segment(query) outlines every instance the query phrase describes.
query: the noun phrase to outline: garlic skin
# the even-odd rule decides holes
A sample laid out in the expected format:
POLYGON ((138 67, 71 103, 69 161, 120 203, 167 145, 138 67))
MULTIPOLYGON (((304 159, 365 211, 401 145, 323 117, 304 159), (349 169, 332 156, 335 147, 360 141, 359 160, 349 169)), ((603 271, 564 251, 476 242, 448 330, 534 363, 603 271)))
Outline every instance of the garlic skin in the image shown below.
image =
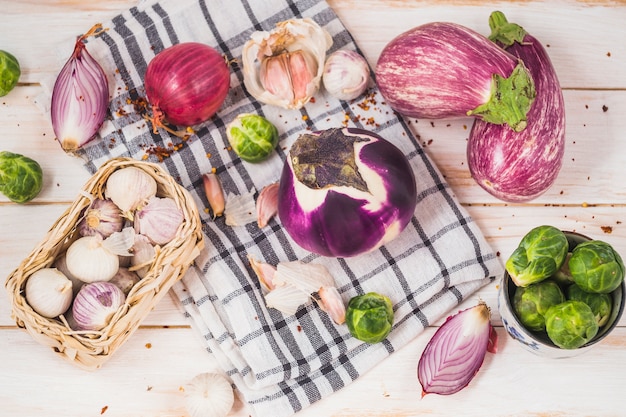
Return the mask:
POLYGON ((368 63, 363 56, 356 52, 351 50, 337 50, 330 55, 325 62, 322 79, 325 89, 334 97, 341 100, 351 100, 356 98, 363 94, 368 87, 370 80, 370 71, 368 63))
POLYGON ((225 219, 225 224, 232 227, 239 226, 243 226, 249 223, 257 221, 256 203, 254 197, 257 190, 253 189, 250 191, 241 195, 229 194, 226 198, 226 204, 224 213, 225 219))
POLYGON ((68 271, 74 276, 84 282, 89 283, 97 281, 107 281, 113 277, 119 268, 119 260, 118 256, 107 249, 104 245, 104 241, 100 235, 93 236, 85 236, 78 239, 67 248, 65 261, 68 271))
POLYGON ((28 279, 25 286, 25 296, 28 303, 37 313, 46 318, 53 318, 58 316, 68 310, 73 298, 72 283, 62 272, 55 268, 44 268, 34 272, 28 279))
POLYGON ((154 244, 164 245, 171 241, 175 237, 178 230, 184 219, 183 212, 172 198, 166 197, 160 198, 153 195, 144 206, 136 211, 134 215, 134 227, 136 232, 145 236, 154 244))
POLYGON ((214 373, 203 373, 195 376, 185 388, 185 401, 187 410, 191 417, 226 417, 232 408, 234 403, 234 392, 228 380, 220 374, 214 373))
POLYGON ((114 203, 121 209, 124 216, 132 220, 133 218, 133 211, 144 205, 150 198, 156 195, 157 191, 157 185, 156 180, 147 173, 141 169, 133 166, 127 166, 113 172, 107 179, 105 191, 105 197, 110 199, 114 203))
POLYGON ((121 231, 124 224, 124 220, 120 209, 113 201, 106 199, 95 198, 85 210, 84 214, 77 226, 77 230, 81 236, 89 236, 97 234, 105 238, 111 235, 112 233, 121 231))
POLYGON ((319 91, 327 51, 333 42, 329 33, 310 18, 291 19, 277 23, 276 27, 270 31, 260 31, 254 32, 244 46, 242 52, 244 84, 248 93, 261 102, 287 109, 300 109, 319 91))

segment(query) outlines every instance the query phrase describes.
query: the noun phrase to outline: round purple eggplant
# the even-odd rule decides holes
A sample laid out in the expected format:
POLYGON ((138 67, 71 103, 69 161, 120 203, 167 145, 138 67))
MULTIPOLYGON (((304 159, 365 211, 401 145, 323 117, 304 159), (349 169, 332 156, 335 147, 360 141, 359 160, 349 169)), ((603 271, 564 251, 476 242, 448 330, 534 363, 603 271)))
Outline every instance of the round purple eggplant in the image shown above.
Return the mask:
POLYGON ((506 124, 518 132, 526 127, 526 115, 535 96, 534 82, 527 69, 521 61, 475 31, 457 24, 444 22, 433 22, 416 27, 398 36, 386 45, 377 62, 375 73, 378 86, 387 103, 400 114, 414 118, 436 119, 457 118, 471 116, 496 124, 506 124))
POLYGON ((565 114, 564 101, 559 81, 555 70, 545 49, 537 39, 527 33, 518 25, 509 23, 501 12, 493 12, 489 21, 492 31, 491 39, 524 62, 535 82, 536 97, 527 115, 527 126, 522 132, 516 132, 506 126, 490 124, 480 120, 475 120, 469 136, 467 148, 468 165, 472 176, 481 187, 494 196, 502 200, 512 202, 522 202, 532 200, 546 191, 555 181, 562 165, 565 143, 565 114))
POLYGON ((337 128, 314 133, 304 133, 295 141, 290 150, 282 172, 278 194, 278 215, 285 230, 298 245, 311 252, 330 257, 352 257, 375 249, 397 237, 410 221, 414 213, 417 202, 416 180, 411 166, 405 155, 395 145, 370 131, 353 128, 337 128))

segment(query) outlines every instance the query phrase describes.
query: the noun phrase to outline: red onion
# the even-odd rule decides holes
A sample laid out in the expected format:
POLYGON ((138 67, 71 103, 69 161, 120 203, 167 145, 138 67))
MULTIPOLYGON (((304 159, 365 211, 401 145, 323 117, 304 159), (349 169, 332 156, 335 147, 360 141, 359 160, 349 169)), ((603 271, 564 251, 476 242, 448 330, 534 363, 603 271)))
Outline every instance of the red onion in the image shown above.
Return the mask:
POLYGON ((226 98, 230 84, 230 75, 226 59, 210 46, 194 42, 188 42, 175 45, 165 49, 156 55, 149 63, 145 76, 145 88, 147 99, 152 108, 154 129, 163 127, 163 120, 178 126, 190 126, 198 124, 207 120, 215 114, 226 98))
POLYGON ((431 393, 443 395, 449 395, 459 391, 469 384, 482 365, 487 350, 496 353, 497 336, 490 323, 490 311, 488 306, 481 301, 478 305, 461 311, 455 315, 449 317, 433 336, 427 345, 418 364, 418 378, 422 386, 422 396, 431 393))
POLYGON ((94 26, 91 30, 77 39, 72 55, 58 75, 54 86, 51 101, 51 118, 54 132, 63 149, 67 151, 75 150, 92 140, 105 119, 108 107, 109 95, 107 77, 99 63, 89 54, 83 41, 88 37, 97 34, 102 30, 102 26, 99 24, 94 26))

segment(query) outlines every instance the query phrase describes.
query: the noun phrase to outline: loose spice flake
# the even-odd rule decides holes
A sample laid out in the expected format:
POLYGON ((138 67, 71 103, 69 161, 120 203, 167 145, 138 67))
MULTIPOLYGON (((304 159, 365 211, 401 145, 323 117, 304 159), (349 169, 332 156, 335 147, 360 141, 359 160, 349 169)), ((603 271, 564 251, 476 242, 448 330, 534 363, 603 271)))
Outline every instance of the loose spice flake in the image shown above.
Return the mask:
POLYGON ((609 111, 608 110, 608 106, 604 105, 602 107, 602 111, 605 112, 609 111))
POLYGON ((100 413, 101 415, 103 414, 108 410, 108 406, 106 405, 103 407, 102 408, 100 413))
POLYGON ((601 226, 601 230, 605 233, 608 234, 612 233, 612 229, 613 230, 611 226, 601 226))
POLYGON ((148 342, 148 343, 145 344, 145 346, 148 350, 149 349, 152 347, 152 344, 148 342))

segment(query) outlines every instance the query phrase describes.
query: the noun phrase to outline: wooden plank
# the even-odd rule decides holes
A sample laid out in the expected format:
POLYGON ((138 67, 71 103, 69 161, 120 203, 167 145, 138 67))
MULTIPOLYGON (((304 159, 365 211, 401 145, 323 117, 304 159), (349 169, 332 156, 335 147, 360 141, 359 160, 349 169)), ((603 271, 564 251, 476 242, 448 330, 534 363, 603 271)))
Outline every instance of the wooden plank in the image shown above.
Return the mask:
MULTIPOLYGON (((421 388, 416 377, 417 361, 435 329, 430 329, 343 390, 299 413, 298 417, 333 416, 337 417, 410 416, 418 415, 441 416, 461 415, 534 416, 617 416, 626 405, 626 398, 621 394, 623 376, 626 371, 626 329, 619 328, 599 345, 583 355, 566 360, 552 360, 539 357, 524 350, 500 328, 496 328, 500 337, 498 354, 487 354, 482 367, 468 387, 451 397, 430 395, 420 399, 421 388), (565 382, 567 389, 560 391, 554 387, 562 387, 565 382)), ((191 329, 140 329, 100 370, 89 372, 75 367, 34 342, 23 331, 3 329, 0 333, 0 350, 3 359, 0 366, 0 397, 3 415, 33 417, 43 415, 50 417, 85 416, 131 417, 179 417, 185 414, 183 388, 196 374, 217 369, 210 355, 202 349, 191 329)), ((249 410, 238 401, 230 416, 249 417, 249 410)))

